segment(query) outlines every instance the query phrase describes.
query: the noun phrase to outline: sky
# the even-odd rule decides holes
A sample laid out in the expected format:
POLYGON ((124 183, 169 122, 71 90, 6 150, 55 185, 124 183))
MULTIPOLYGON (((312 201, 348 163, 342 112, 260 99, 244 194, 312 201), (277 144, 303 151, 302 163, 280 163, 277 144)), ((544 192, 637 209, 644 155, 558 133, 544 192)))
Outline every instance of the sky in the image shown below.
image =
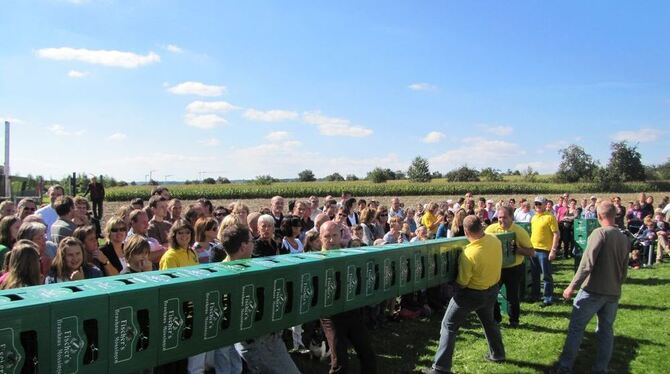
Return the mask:
POLYGON ((239 1, 3 0, 0 4, 0 117, 11 122, 10 170, 13 175, 41 175, 57 179, 73 172, 109 175, 125 181, 164 180, 188 180, 222 176, 238 180, 267 174, 288 179, 309 168, 319 178, 335 172, 362 176, 375 167, 406 170, 414 156, 428 158, 431 170, 445 172, 461 166, 524 170, 529 166, 542 173, 554 173, 560 161, 559 149, 577 143, 604 165, 608 161, 611 142, 625 140, 638 147, 644 164, 659 164, 669 159, 670 105, 670 2, 545 1, 239 1))

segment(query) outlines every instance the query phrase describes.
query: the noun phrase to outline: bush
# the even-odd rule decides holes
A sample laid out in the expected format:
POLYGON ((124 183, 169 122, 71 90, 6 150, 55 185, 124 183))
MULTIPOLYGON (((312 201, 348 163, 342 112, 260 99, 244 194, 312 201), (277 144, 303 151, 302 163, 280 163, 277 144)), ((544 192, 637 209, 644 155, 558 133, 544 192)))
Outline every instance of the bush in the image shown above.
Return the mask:
POLYGON ((384 170, 378 167, 367 173, 367 179, 374 183, 382 183, 386 182, 389 178, 388 177, 388 173, 384 170))
POLYGON ((299 181, 304 182, 309 182, 316 181, 314 174, 311 170, 307 169, 302 171, 298 174, 298 177, 299 181))
POLYGON ((261 185, 271 185, 275 180, 274 178, 269 175, 260 175, 262 176, 257 176, 253 182, 254 184, 261 185))
POLYGON ((211 177, 206 177, 208 178, 204 178, 202 181, 203 184, 216 184, 216 180, 215 179, 211 177))
POLYGON ((219 176, 216 181, 219 184, 230 184, 231 182, 228 178, 219 176))
POLYGON ((503 177, 499 170, 489 167, 488 167, 481 170, 479 177, 485 181, 494 182, 499 181, 503 181, 503 177))
POLYGON ((408 167, 407 175, 410 180, 414 182, 430 182, 432 178, 429 168, 429 163, 427 159, 417 156, 412 162, 409 168, 408 167))
POLYGON ((452 170, 445 174, 445 178, 450 182, 475 182, 479 181, 479 173, 476 169, 472 169, 466 166, 461 166, 460 168, 452 170))
POLYGON ((352 174, 347 174, 346 179, 348 181, 358 181, 359 179, 356 175, 352 174))
POLYGON ((339 181, 344 181, 345 179, 342 175, 336 172, 332 174, 325 177, 325 180, 328 181, 334 182, 339 181))
POLYGON ((604 192, 614 192, 622 189, 623 181, 619 173, 610 168, 600 167, 594 172, 594 184, 599 191, 604 192))

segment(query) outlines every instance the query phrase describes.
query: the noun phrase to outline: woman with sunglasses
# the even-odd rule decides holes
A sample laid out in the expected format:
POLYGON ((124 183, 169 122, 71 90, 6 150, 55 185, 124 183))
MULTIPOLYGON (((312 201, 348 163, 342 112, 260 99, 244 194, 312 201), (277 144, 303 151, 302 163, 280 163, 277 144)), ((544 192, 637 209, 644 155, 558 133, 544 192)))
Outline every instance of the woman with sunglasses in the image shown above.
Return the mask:
POLYGON ((115 216, 110 218, 105 226, 104 235, 106 239, 106 244, 98 249, 105 256, 107 261, 101 258, 101 265, 105 268, 109 268, 110 263, 114 269, 119 273, 127 266, 127 262, 125 258, 123 246, 127 235, 127 226, 122 217, 115 216))

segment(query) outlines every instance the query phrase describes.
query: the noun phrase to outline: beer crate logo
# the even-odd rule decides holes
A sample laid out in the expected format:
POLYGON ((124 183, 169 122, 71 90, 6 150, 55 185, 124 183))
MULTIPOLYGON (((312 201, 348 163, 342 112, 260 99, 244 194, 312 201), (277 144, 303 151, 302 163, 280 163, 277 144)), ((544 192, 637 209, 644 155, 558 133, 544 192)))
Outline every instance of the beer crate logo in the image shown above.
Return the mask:
POLYGON ((272 321, 280 320, 283 318, 287 297, 285 289, 285 278, 276 278, 273 285, 273 289, 272 314, 272 321))
POLYGON ((204 327, 204 339, 206 340, 214 338, 218 335, 220 323, 223 316, 223 307, 221 304, 221 296, 219 290, 214 290, 205 293, 205 301, 204 312, 205 316, 204 327))
POLYGON ((248 284, 242 287, 241 323, 240 329, 245 330, 251 328, 253 325, 257 304, 255 292, 255 286, 252 284, 248 284))
POLYGON ((383 289, 384 291, 388 291, 392 285, 393 279, 393 273, 392 262, 390 259, 386 258, 385 260, 384 258, 383 275, 383 289))
POLYGON ((440 255, 441 260, 440 267, 440 276, 442 277, 446 277, 448 272, 449 262, 449 257, 447 252, 441 252, 440 255))
POLYGON ((403 256, 400 256, 400 281, 399 283, 401 287, 405 286, 406 285, 409 273, 409 266, 407 257, 403 256))
POLYGON ((133 316, 134 312, 133 308, 129 306, 115 309, 113 317, 113 329, 112 333, 113 345, 113 363, 120 363, 132 359, 135 345, 138 335, 138 329, 135 325, 133 316))
POLYGON ((357 286, 358 286, 358 281, 356 273, 356 265, 347 265, 347 274, 346 301, 350 301, 354 299, 357 286))
POLYGON ((428 256, 427 257, 427 278, 430 279, 434 278, 436 267, 435 258, 432 254, 428 256))
POLYGON ((0 329, 0 373, 20 373, 19 365, 22 359, 21 353, 15 345, 15 340, 14 330, 9 328, 0 329))
POLYGON ((370 296, 374 294, 374 288, 376 280, 376 278, 373 261, 368 261, 366 264, 366 275, 365 292, 366 296, 370 296))
POLYGON ((70 316, 56 320, 56 342, 55 353, 56 357, 55 364, 55 372, 59 374, 76 373, 79 369, 79 363, 82 362, 82 355, 86 348, 86 344, 79 330, 79 320, 77 316, 70 316))
POLYGON ((305 273, 301 275, 300 306, 300 314, 305 314, 310 310, 311 304, 312 299, 314 294, 313 286, 311 280, 311 273, 305 273))
POLYGON ((325 276, 325 285, 324 306, 329 307, 333 305, 335 297, 337 285, 336 280, 335 272, 333 268, 328 268, 330 269, 326 269, 325 276))
POLYGON ((163 324, 162 329, 162 350, 164 351, 177 348, 180 339, 181 331, 184 326, 184 317, 181 310, 179 298, 171 298, 163 301, 163 313, 162 320, 163 324))
POLYGON ((420 253, 416 253, 414 256, 415 266, 415 279, 414 277, 415 282, 419 282, 421 275, 423 271, 423 265, 421 260, 421 256, 422 257, 420 253))

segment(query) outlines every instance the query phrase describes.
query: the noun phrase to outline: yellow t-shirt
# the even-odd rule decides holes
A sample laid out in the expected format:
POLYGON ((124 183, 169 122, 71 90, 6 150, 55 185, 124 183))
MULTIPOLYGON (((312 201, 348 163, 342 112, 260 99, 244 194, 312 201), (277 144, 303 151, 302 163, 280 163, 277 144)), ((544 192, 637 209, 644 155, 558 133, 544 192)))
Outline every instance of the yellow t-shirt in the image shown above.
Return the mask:
POLYGON ((553 244, 553 235, 559 231, 557 220, 553 215, 548 212, 544 212, 542 213, 536 213, 531 220, 531 240, 533 248, 546 251, 551 251, 553 244))
POLYGON ((421 224, 426 227, 429 232, 429 234, 433 234, 437 231, 437 227, 431 227, 436 223, 437 219, 438 218, 429 211, 426 211, 423 215, 421 219, 421 224))
POLYGON ((483 237, 468 244, 463 251, 459 259, 457 283, 464 287, 479 290, 485 290, 497 284, 500 279, 502 264, 502 243, 495 236, 485 233, 483 237))
POLYGON ((171 247, 164 253, 160 260, 159 265, 159 270, 165 270, 171 268, 190 266, 199 264, 196 254, 192 250, 182 249, 176 249, 171 247))
MULTIPOLYGON (((488 226, 485 231, 488 234, 494 234, 512 232, 515 234, 515 240, 518 246, 525 248, 533 248, 530 238, 527 232, 520 226, 514 223, 513 222, 508 230, 504 230, 499 223, 495 223, 488 226)), ((525 256, 516 254, 514 263, 502 268, 509 268, 520 265, 524 260, 525 256)))

